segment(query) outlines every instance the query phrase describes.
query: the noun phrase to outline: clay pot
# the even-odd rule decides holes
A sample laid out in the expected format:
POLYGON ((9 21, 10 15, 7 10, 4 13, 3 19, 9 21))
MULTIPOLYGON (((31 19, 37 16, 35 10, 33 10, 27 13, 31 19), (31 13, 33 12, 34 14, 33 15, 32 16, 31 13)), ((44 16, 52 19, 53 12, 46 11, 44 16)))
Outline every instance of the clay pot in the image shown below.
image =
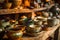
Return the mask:
POLYGON ((20 39, 23 35, 25 30, 25 26, 20 25, 22 26, 18 25, 15 25, 18 27, 14 28, 13 28, 7 31, 8 33, 7 34, 8 38, 11 38, 11 40, 20 40, 20 39))
POLYGON ((20 30, 15 31, 17 30, 10 30, 7 34, 8 38, 10 38, 12 40, 18 40, 23 36, 23 32, 20 30))
POLYGON ((24 5, 26 7, 30 7, 30 2, 27 0, 25 0, 24 5))
POLYGON ((26 28, 28 33, 37 33, 41 31, 41 27, 35 26, 37 27, 31 28, 33 27, 28 27, 26 28))
POLYGON ((49 19, 47 20, 48 26, 54 26, 58 24, 59 24, 59 19, 53 18, 51 19, 49 19))
POLYGON ((26 30, 26 34, 29 36, 33 36, 31 37, 35 36, 38 36, 40 34, 38 34, 42 29, 43 28, 36 26, 38 27, 30 28, 32 27, 27 27, 26 30))
POLYGON ((8 1, 10 0, 4 0, 3 5, 3 9, 10 9, 12 5, 13 4, 8 1))
POLYGON ((45 17, 49 17, 49 13, 47 12, 42 12, 42 16, 45 17))
POLYGON ((10 9, 12 5, 12 3, 4 3, 3 8, 6 9, 10 9))
POLYGON ((13 0, 13 5, 12 6, 13 8, 17 8, 20 7, 20 6, 22 2, 22 0, 13 0))

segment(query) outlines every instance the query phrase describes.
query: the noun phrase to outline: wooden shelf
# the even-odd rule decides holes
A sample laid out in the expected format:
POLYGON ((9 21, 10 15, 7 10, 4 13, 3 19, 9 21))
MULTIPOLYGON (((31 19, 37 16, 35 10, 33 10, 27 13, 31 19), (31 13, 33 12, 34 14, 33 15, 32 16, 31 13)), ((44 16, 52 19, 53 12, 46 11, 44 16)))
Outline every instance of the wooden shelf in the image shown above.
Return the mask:
POLYGON ((0 11, 0 15, 7 14, 13 14, 20 13, 24 13, 33 12, 31 10, 27 9, 21 9, 23 10, 19 9, 1 9, 0 11))
POLYGON ((22 13, 28 13, 34 11, 34 12, 36 11, 47 10, 45 9, 50 8, 55 5, 53 4, 48 7, 41 8, 35 9, 29 10, 31 9, 0 9, 0 15, 7 14, 11 14, 22 13))
POLYGON ((49 30, 44 33, 42 38, 41 39, 41 40, 45 40, 55 32, 58 28, 59 26, 60 28, 60 24, 55 26, 54 26, 50 28, 49 29, 49 30))
POLYGON ((53 5, 49 5, 48 7, 37 8, 36 10, 36 8, 32 10, 35 11, 40 11, 44 10, 49 9, 55 5, 56 4, 51 4, 53 5))
POLYGON ((1 9, 0 11, 0 15, 6 14, 10 14, 21 13, 28 13, 34 11, 39 11, 47 9, 48 8, 40 8, 38 9, 31 9, 33 10, 27 9, 1 9))
POLYGON ((40 35, 36 37, 30 37, 20 38, 23 40, 45 40, 55 32, 60 25, 60 24, 52 27, 50 27, 48 29, 48 31, 44 31, 40 32, 40 35))
POLYGON ((46 10, 48 8, 46 7, 42 8, 44 7, 40 8, 37 8, 36 10, 36 8, 32 10, 35 11, 39 11, 46 10))

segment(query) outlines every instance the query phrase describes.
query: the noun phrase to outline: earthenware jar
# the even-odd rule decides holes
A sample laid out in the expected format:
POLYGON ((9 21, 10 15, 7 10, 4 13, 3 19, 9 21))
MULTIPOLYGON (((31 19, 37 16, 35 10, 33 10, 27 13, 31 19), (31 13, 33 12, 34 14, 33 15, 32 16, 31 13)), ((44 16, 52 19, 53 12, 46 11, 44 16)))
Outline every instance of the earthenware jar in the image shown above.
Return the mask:
POLYGON ((6 32, 8 32, 7 35, 10 39, 11 37, 11 40, 19 40, 17 39, 21 40, 20 39, 23 35, 25 30, 25 26, 15 25, 17 26, 18 26, 18 27, 11 29, 6 32))
POLYGON ((29 7, 30 5, 30 1, 29 0, 25 0, 24 3, 24 4, 25 7, 29 7))
POLYGON ((12 39, 10 40, 16 40, 21 38, 23 34, 23 32, 19 30, 10 30, 7 34, 8 37, 12 39))
POLYGON ((32 26, 26 28, 28 33, 32 33, 31 32, 33 33, 37 33, 41 31, 41 27, 36 25, 32 25, 34 26, 30 25, 32 26))
POLYGON ((6 9, 10 9, 12 5, 13 4, 7 1, 9 0, 5 0, 4 5, 3 3, 3 8, 6 9))
POLYGON ((9 21, 7 21, 3 19, 2 21, 1 19, 0 26, 3 28, 10 25, 9 21))
POLYGON ((38 34, 42 29, 41 27, 37 26, 33 27, 27 27, 26 30, 26 34, 30 36, 37 36, 38 34))
POLYGON ((54 26, 58 24, 59 24, 59 19, 56 18, 52 18, 47 20, 48 26, 54 26))
POLYGON ((13 8, 17 8, 20 7, 20 6, 22 2, 22 0, 13 0, 13 5, 12 6, 13 8))

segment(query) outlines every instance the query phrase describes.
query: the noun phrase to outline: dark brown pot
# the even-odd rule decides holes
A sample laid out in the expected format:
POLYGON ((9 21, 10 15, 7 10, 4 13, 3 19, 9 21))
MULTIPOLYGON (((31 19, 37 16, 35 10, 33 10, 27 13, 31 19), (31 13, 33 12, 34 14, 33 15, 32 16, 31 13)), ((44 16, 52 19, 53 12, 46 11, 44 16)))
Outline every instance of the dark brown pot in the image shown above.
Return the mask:
POLYGON ((3 8, 6 9, 10 9, 12 5, 12 3, 4 3, 3 8))
POLYGON ((21 5, 22 1, 23 0, 13 0, 13 5, 12 6, 13 8, 17 8, 21 5))

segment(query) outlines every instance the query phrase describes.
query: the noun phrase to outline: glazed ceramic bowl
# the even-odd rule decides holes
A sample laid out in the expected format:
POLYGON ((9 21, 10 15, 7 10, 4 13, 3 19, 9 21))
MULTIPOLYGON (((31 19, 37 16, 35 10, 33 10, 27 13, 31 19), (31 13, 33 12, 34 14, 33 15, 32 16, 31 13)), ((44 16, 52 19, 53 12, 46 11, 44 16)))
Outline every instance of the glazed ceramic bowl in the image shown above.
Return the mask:
POLYGON ((36 33, 40 32, 42 28, 41 27, 37 27, 31 28, 32 27, 27 27, 26 29, 28 33, 36 33))
POLYGON ((7 31, 7 36, 13 40, 18 39, 20 39, 23 35, 25 30, 25 26, 19 25, 15 25, 18 27, 14 28, 13 28, 7 31))

